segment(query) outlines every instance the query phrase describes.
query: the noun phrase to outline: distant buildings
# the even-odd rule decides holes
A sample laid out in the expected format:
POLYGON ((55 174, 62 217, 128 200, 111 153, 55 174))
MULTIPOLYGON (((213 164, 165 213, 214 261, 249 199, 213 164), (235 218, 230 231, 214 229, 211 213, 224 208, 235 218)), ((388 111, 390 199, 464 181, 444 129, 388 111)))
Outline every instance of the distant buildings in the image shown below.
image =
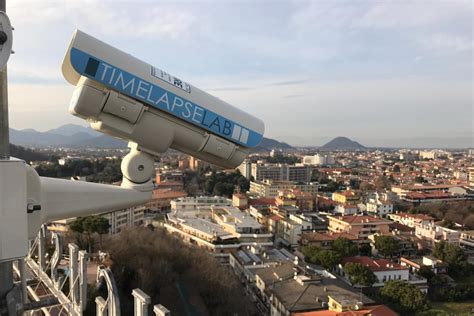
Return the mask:
POLYGON ((335 159, 333 155, 326 154, 324 155, 317 154, 313 156, 304 156, 302 162, 302 163, 306 165, 325 166, 330 166, 335 164, 335 159))

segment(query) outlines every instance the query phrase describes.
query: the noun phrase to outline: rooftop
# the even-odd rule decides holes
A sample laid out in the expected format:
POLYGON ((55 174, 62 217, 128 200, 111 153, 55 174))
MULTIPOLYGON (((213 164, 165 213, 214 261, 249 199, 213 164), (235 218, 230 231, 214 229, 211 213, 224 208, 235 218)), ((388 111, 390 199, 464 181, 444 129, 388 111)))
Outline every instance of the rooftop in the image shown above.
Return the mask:
POLYGON ((390 221, 385 219, 367 215, 354 215, 334 216, 331 215, 327 218, 339 220, 345 222, 349 224, 356 224, 374 223, 389 224, 393 223, 390 221))
POLYGON ((384 271, 403 270, 407 270, 408 268, 401 265, 397 263, 392 262, 391 260, 385 259, 373 259, 369 257, 365 256, 357 256, 353 257, 347 257, 342 260, 342 264, 351 263, 358 263, 367 267, 373 272, 384 271))

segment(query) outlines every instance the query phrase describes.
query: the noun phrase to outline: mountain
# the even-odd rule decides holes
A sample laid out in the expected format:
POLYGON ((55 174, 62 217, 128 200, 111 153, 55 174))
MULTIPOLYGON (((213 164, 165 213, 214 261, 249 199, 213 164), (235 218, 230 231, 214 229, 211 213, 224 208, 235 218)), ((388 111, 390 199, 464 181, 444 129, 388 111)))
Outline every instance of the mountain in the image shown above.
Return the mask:
MULTIPOLYGON (((127 142, 95 131, 90 128, 72 124, 67 124, 54 129, 49 130, 45 132, 40 132, 33 129, 28 129, 20 130, 10 129, 10 138, 12 143, 23 146, 43 147, 52 146, 79 147, 115 148, 127 148, 127 142)), ((273 139, 263 138, 262 142, 257 148, 257 150, 290 149, 293 147, 285 143, 277 141, 273 139)))
POLYGON ((257 149, 262 150, 283 149, 289 149, 293 148, 293 147, 286 143, 277 141, 277 140, 272 139, 263 137, 262 141, 257 148, 257 149))
POLYGON ((367 148, 355 141, 348 139, 350 138, 344 137, 337 137, 335 138, 319 148, 321 150, 364 150, 367 148))
POLYGON ((90 128, 72 124, 67 124, 45 132, 40 132, 33 129, 28 129, 20 130, 10 129, 10 141, 15 144, 23 146, 43 147, 54 146, 81 147, 93 147, 116 148, 126 148, 126 142, 104 134, 95 131, 90 128))
POLYGON ((85 133, 91 136, 95 136, 96 137, 102 135, 102 134, 94 130, 89 127, 84 127, 79 125, 73 124, 66 124, 57 128, 47 131, 47 133, 56 134, 67 136, 71 136, 80 133, 85 133))

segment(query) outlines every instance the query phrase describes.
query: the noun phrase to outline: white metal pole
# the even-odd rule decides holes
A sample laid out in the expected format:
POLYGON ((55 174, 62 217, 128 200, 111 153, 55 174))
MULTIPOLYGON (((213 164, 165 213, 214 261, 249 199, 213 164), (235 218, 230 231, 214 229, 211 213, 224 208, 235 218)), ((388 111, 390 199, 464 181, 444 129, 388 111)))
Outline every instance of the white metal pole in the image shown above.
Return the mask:
MULTIPOLYGON (((0 70, 0 159, 4 160, 8 160, 10 155, 9 131, 8 112, 8 94, 7 71, 7 66, 0 70)), ((13 287, 13 262, 6 262, 4 263, 0 263, 0 308, 1 306, 1 302, 5 300, 7 294, 13 287)), ((0 11, 6 12, 6 0, 0 0, 0 11)))

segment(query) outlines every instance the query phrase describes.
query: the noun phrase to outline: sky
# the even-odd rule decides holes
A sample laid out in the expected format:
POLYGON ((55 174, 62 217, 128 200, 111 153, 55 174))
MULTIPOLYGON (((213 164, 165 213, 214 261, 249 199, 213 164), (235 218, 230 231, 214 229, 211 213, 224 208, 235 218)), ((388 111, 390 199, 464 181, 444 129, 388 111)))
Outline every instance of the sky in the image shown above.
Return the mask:
POLYGON ((42 132, 68 123, 87 125, 84 121, 68 114, 68 105, 74 88, 63 79, 60 68, 64 54, 73 31, 77 28, 178 77, 262 119, 266 127, 265 136, 296 145, 319 145, 336 136, 347 136, 369 146, 411 145, 425 142, 446 143, 455 147, 472 145, 474 117, 473 104, 473 5, 471 0, 388 1, 340 0, 287 1, 83 1, 41 1, 7 0, 7 12, 14 27, 14 53, 8 62, 10 126, 17 129, 33 128, 42 132))

